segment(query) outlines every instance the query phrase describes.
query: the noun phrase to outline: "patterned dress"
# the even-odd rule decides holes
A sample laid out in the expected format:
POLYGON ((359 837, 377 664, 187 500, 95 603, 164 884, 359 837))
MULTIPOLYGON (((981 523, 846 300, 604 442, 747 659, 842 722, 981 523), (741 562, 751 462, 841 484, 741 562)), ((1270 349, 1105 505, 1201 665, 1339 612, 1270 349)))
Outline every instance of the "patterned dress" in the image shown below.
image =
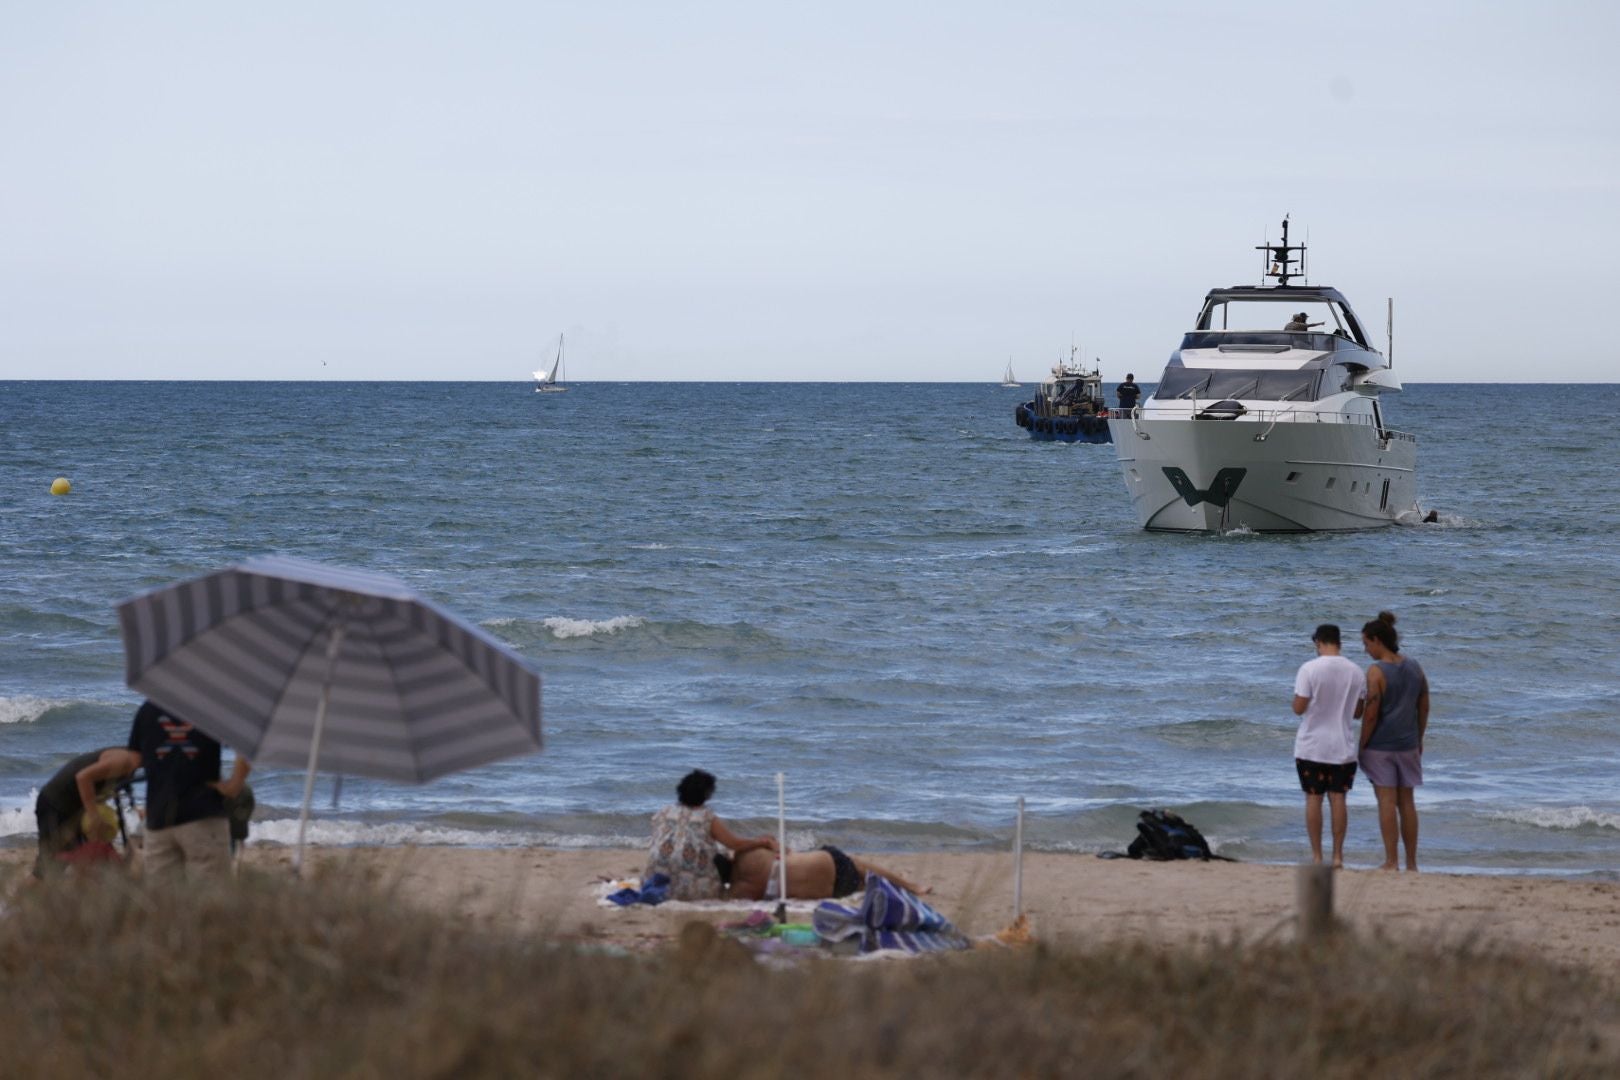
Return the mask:
POLYGON ((718 899, 721 894, 721 882, 714 861, 716 844, 712 836, 713 810, 706 806, 694 808, 675 803, 655 813, 652 818, 652 839, 649 857, 643 876, 644 881, 656 872, 666 874, 671 881, 669 898, 676 900, 699 900, 718 899))

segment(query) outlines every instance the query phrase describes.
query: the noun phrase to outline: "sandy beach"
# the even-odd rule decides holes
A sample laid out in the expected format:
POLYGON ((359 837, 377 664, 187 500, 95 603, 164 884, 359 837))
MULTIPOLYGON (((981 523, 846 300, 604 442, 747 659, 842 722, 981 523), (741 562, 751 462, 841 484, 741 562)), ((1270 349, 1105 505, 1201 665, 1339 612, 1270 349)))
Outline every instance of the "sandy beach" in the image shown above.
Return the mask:
MULTIPOLYGON (((604 881, 637 876, 643 853, 632 849, 551 850, 538 848, 486 850, 446 847, 317 848, 311 855, 315 875, 353 871, 412 904, 499 928, 520 927, 635 946, 671 940, 687 920, 732 921, 748 906, 676 904, 623 909, 601 904, 604 881)), ((1053 944, 1082 945, 1127 939, 1193 942, 1206 939, 1255 941, 1291 935, 1295 874, 1292 866, 1227 863, 1147 863, 1079 855, 1033 853, 1025 856, 1023 896, 1037 938, 1053 944)), ((1529 952, 1555 962, 1611 975, 1620 969, 1620 883, 1529 877, 1380 872, 1351 869, 1336 876, 1336 909, 1343 920, 1358 931, 1403 940, 1529 952)), ((989 934, 1005 926, 1012 916, 1011 858, 992 853, 914 853, 873 856, 883 864, 934 888, 930 900, 969 934, 989 934)), ((247 865, 267 868, 290 863, 290 849, 269 845, 249 847, 247 865)), ((22 872, 33 852, 12 848, 0 853, 0 867, 22 872)))

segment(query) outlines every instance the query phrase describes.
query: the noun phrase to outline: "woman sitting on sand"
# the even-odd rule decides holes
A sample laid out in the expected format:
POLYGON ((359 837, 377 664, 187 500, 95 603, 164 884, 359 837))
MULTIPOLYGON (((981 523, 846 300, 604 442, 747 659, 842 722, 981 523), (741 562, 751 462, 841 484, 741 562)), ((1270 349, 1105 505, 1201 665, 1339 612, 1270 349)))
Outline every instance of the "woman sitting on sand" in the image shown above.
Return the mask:
MULTIPOLYGON (((863 890, 867 873, 874 873, 917 895, 924 895, 932 890, 916 884, 897 874, 831 846, 824 846, 813 851, 789 853, 786 857, 788 898, 793 899, 824 899, 839 898, 863 890)), ((739 856, 736 861, 730 891, 732 898, 746 900, 775 899, 779 881, 778 861, 770 852, 757 850, 739 856)))
POLYGON ((705 804, 715 791, 716 778, 704 770, 694 770, 682 779, 677 788, 678 802, 655 813, 652 819, 652 838, 648 862, 643 875, 644 882, 655 873, 666 874, 670 881, 669 898, 677 900, 706 900, 720 898, 722 883, 716 844, 723 845, 737 855, 761 849, 775 851, 777 842, 767 834, 747 840, 732 833, 705 804))

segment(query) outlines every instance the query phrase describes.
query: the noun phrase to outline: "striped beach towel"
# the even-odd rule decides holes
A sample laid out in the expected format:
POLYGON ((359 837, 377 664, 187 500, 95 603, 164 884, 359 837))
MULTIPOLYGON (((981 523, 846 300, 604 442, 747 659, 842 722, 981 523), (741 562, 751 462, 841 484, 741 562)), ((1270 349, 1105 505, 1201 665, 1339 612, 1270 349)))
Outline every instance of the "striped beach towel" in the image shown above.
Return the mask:
POLYGON ((866 877, 864 900, 858 909, 830 901, 821 902, 813 914, 813 927, 823 941, 834 944, 858 937, 863 954, 890 949, 916 953, 971 948, 969 939, 956 930, 947 918, 914 894, 875 874, 866 877))

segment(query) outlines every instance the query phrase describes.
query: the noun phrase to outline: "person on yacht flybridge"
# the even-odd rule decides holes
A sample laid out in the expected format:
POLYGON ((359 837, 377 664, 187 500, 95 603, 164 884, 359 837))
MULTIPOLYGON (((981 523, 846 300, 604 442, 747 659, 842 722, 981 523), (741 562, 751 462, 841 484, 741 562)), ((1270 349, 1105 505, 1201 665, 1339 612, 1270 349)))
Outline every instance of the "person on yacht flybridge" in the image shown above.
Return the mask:
POLYGON ((1308 322, 1308 313, 1301 312, 1295 314, 1285 327, 1285 331, 1308 331, 1311 327, 1322 326, 1324 322, 1308 322))

